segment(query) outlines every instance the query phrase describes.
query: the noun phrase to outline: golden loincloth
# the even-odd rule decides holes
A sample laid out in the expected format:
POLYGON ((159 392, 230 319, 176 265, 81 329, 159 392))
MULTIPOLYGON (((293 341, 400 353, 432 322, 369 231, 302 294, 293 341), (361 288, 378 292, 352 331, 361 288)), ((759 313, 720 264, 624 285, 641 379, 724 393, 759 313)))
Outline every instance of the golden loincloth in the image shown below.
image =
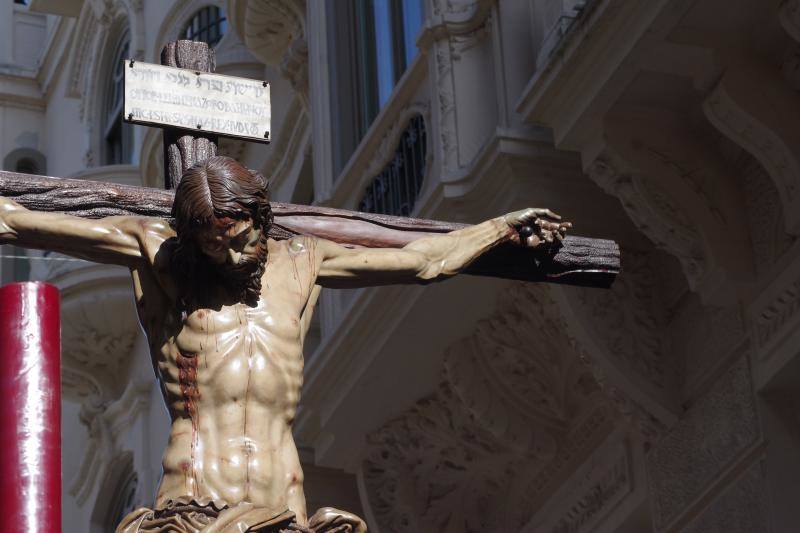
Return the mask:
POLYGON ((311 530, 296 523, 294 513, 288 510, 282 512, 245 502, 230 507, 223 503, 201 499, 180 498, 176 500, 170 500, 165 507, 158 509, 139 508, 127 515, 116 529, 116 533, 158 532, 163 533, 272 533, 307 532, 311 530))

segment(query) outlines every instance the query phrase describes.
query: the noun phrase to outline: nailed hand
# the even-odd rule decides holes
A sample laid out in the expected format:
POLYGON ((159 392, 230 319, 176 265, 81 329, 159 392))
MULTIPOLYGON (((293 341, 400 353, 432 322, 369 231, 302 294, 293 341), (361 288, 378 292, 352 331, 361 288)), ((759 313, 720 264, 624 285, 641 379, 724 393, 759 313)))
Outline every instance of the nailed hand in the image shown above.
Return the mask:
POLYGON ((547 246, 558 246, 572 226, 571 222, 561 222, 561 217, 548 209, 540 208, 527 208, 522 210, 513 212, 504 216, 505 221, 513 231, 511 240, 525 247, 536 248, 543 244, 547 246))

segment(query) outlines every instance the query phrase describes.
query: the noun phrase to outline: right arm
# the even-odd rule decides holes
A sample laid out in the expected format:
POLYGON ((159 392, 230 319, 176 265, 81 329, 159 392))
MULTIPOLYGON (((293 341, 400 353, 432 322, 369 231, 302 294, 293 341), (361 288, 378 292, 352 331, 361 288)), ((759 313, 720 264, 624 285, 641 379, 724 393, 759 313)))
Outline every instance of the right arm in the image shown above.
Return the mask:
POLYGON ((142 260, 142 243, 145 233, 144 222, 147 218, 139 217, 116 216, 97 219, 87 219, 61 213, 31 211, 11 200, 0 197, 0 244, 12 244, 23 247, 55 251, 94 262, 120 265, 131 268, 137 266, 142 260))

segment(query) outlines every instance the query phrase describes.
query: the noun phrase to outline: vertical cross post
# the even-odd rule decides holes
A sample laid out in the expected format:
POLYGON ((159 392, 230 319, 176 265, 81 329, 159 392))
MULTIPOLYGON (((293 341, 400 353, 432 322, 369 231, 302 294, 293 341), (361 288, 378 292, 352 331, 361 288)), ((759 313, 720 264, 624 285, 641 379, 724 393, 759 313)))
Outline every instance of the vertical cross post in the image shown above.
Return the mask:
MULTIPOLYGON (((216 155, 218 139, 217 135, 204 134, 198 124, 197 131, 192 133, 174 128, 163 128, 165 188, 170 189, 176 188, 184 171, 199 162, 216 155)), ((215 57, 213 49, 206 43, 186 40, 179 40, 167 44, 161 51, 161 65, 192 70, 196 72, 215 72, 215 57)))
POLYGON ((61 433, 60 362, 60 300, 58 290, 52 285, 33 282, 7 284, 0 289, 0 402, 0 497, 4 512, 0 530, 5 533, 40 533, 61 531, 61 433))

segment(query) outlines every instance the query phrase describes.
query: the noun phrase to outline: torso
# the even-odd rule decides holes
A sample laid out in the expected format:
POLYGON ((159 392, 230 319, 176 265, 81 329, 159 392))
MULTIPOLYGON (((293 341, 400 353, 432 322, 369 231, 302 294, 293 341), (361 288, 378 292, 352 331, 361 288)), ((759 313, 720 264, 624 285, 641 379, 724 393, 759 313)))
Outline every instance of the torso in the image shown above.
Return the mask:
MULTIPOLYGON (((278 512, 290 508, 305 522, 305 505, 302 488, 302 473, 291 429, 299 398, 303 373, 303 341, 319 289, 315 285, 318 263, 313 238, 299 238, 289 241, 270 241, 267 266, 263 276, 261 298, 255 308, 239 303, 181 313, 166 269, 159 267, 155 249, 150 251, 152 269, 132 271, 140 318, 150 343, 151 356, 162 383, 162 390, 172 421, 169 441, 163 460, 163 475, 156 499, 156 508, 177 497, 209 498, 230 505, 243 501, 274 507, 278 512)), ((151 247, 156 248, 159 241, 154 238, 151 247)))

